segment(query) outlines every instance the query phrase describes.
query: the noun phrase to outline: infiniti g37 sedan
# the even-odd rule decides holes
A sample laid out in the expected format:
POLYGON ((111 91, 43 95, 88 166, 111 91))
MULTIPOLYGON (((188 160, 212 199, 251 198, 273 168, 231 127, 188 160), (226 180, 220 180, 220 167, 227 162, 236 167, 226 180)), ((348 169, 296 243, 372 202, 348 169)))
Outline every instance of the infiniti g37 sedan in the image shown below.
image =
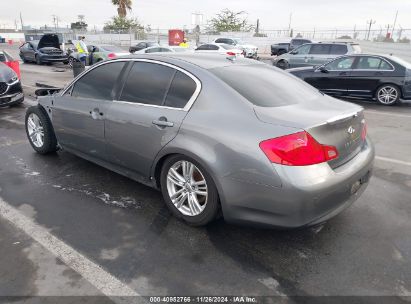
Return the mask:
POLYGON ((100 63, 79 75, 70 85, 52 95, 38 98, 38 105, 28 109, 26 115, 26 132, 34 150, 43 154, 56 151, 60 148, 152 187, 161 189, 165 202, 173 214, 192 225, 206 225, 220 214, 230 222, 288 228, 316 225, 330 219, 354 202, 366 188, 373 166, 374 148, 367 136, 363 108, 325 95, 288 73, 256 61, 246 59, 228 60, 221 56, 198 54, 152 54, 135 56, 100 63))
POLYGON ((371 55, 362 54, 358 55, 342 56, 328 63, 318 67, 312 67, 289 69, 288 72, 304 80, 308 83, 325 93, 336 96, 343 96, 363 98, 374 98, 380 103, 384 105, 393 105, 397 103, 402 99, 407 100, 411 100, 411 64, 397 57, 393 56, 371 55))

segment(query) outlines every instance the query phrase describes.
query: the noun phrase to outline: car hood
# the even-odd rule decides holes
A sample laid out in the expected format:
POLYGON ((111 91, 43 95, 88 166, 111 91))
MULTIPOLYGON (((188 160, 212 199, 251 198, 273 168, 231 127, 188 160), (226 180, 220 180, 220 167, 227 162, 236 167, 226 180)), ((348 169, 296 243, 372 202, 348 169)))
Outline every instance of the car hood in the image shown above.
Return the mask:
POLYGON ((60 45, 58 36, 55 34, 44 34, 42 38, 40 40, 38 44, 38 49, 49 47, 60 49, 60 45))
POLYGON ((0 62, 0 82, 6 82, 10 80, 10 79, 16 75, 14 71, 5 64, 0 62))

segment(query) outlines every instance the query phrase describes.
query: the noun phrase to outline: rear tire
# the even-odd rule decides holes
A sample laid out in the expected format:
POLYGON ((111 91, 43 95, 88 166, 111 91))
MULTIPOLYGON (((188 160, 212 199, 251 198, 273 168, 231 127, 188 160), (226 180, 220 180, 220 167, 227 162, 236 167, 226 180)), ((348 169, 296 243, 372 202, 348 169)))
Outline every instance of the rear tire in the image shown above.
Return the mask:
POLYGON ((56 137, 51 123, 44 109, 39 106, 33 106, 27 109, 25 117, 25 124, 26 134, 31 145, 36 152, 42 154, 46 154, 54 152, 58 150, 56 137))
POLYGON ((399 102, 400 96, 400 90, 397 86, 390 84, 384 84, 378 88, 376 92, 375 97, 379 103, 386 106, 390 106, 394 105, 399 102))
POLYGON ((219 198, 217 189, 211 177, 202 165, 190 158, 182 155, 174 155, 165 160, 161 172, 160 180, 163 197, 167 206, 176 217, 181 219, 191 226, 202 226, 207 224, 214 220, 217 216, 220 208, 219 198), (187 174, 184 176, 184 167, 187 174), (172 198, 173 194, 177 196, 172 198))

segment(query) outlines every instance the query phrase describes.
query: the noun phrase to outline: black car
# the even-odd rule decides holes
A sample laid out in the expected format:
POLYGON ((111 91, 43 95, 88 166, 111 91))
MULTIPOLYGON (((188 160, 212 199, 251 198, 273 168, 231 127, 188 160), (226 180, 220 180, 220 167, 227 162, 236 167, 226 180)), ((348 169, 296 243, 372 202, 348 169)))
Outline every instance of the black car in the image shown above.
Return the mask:
POLYGON ((287 43, 280 43, 271 45, 271 55, 274 56, 278 56, 287 53, 300 46, 307 43, 312 43, 312 41, 307 39, 298 38, 296 38, 287 43))
POLYGON ((308 67, 289 69, 288 72, 302 79, 326 94, 338 96, 344 96, 362 98, 374 98, 382 104, 387 105, 392 105, 396 103, 401 99, 407 100, 411 100, 411 64, 395 56, 387 56, 364 54, 341 56, 323 65, 316 67, 308 67))
POLYGON ((24 96, 21 84, 19 79, 16 73, 10 68, 5 64, 0 62, 0 107, 11 106, 19 104, 23 102, 24 96))
POLYGON ((129 47, 129 52, 132 53, 136 52, 149 47, 159 46, 160 45, 156 42, 152 41, 141 41, 143 42, 139 42, 137 45, 129 47))
POLYGON ((68 55, 60 49, 60 44, 58 36, 55 34, 46 34, 38 41, 32 41, 24 43, 20 48, 19 55, 23 62, 35 62, 39 65, 45 63, 59 62, 68 63, 68 55))

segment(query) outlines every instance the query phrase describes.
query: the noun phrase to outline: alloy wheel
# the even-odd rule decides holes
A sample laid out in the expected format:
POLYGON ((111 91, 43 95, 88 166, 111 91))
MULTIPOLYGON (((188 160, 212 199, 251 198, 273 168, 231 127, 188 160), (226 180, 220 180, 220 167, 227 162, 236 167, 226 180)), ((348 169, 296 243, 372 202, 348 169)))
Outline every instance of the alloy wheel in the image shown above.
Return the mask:
POLYGON ((384 86, 379 90, 377 95, 378 101, 382 103, 383 104, 389 105, 392 104, 397 101, 398 97, 398 93, 397 89, 391 86, 384 86))
POLYGON ((35 147, 41 148, 44 144, 44 133, 43 126, 39 118, 35 113, 31 113, 28 118, 27 121, 27 128, 30 140, 35 147))
POLYGON ((167 189, 169 197, 174 205, 183 215, 190 216, 196 216, 202 213, 207 204, 208 194, 208 189, 206 180, 202 172, 192 162, 181 160, 172 165, 168 171, 167 176, 167 189))

